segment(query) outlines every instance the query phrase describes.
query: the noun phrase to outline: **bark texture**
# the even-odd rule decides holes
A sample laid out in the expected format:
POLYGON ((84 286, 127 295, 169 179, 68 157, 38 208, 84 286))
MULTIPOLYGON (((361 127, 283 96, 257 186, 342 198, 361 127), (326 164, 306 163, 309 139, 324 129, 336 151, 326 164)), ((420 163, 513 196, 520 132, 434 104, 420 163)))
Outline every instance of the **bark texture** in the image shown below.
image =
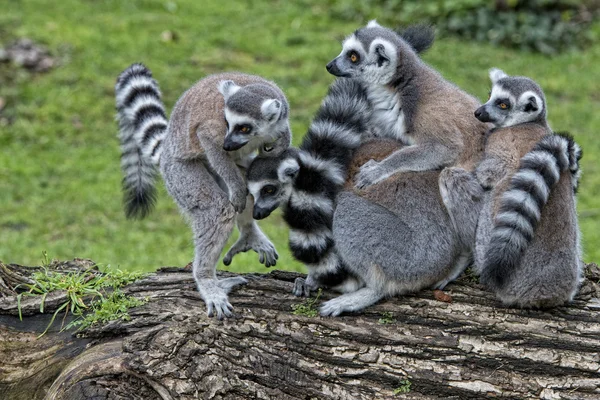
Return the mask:
MULTIPOLYGON (((292 305, 303 302, 291 294, 293 281, 299 274, 276 271, 265 275, 247 275, 251 283, 231 294, 230 299, 235 308, 235 318, 223 321, 207 318, 204 305, 197 293, 190 272, 184 269, 167 268, 126 288, 127 293, 150 299, 146 305, 130 310, 131 321, 116 321, 89 329, 80 337, 55 329, 36 341, 36 336, 44 330, 52 312, 64 299, 64 292, 48 296, 45 314, 39 314, 39 298, 23 298, 23 322, 19 321, 16 300, 11 294, 16 283, 28 279, 28 269, 0 264, 0 317, 0 399, 259 399, 455 399, 505 398, 526 399, 600 399, 600 304, 598 300, 600 275, 596 265, 588 265, 588 276, 575 303, 548 311, 503 308, 491 295, 465 277, 450 285, 444 294, 424 291, 416 295, 388 300, 361 313, 334 318, 308 317, 292 314, 292 305)), ((75 260, 67 269, 86 261, 75 260)), ((322 300, 332 298, 331 294, 323 293, 322 300)))

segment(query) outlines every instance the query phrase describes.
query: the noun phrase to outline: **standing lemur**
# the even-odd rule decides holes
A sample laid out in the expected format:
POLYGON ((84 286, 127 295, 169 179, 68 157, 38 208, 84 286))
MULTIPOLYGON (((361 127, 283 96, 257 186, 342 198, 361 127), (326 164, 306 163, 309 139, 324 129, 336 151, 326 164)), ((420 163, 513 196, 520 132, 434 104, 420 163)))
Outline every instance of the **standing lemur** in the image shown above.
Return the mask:
MULTIPOLYGON (((280 205, 284 211, 284 218, 290 227, 290 248, 295 258, 304 263, 308 269, 307 279, 297 278, 294 289, 295 295, 309 295, 311 290, 321 287, 329 287, 342 292, 355 290, 361 285, 361 281, 348 274, 336 252, 331 230, 336 195, 344 182, 352 153, 365 139, 373 136, 372 128, 378 128, 371 120, 373 114, 367 91, 359 79, 337 79, 331 86, 304 138, 299 150, 291 149, 278 158, 256 159, 249 170, 249 189, 255 200, 255 217, 264 218, 280 205)), ((424 26, 415 26, 398 33, 417 53, 426 50, 433 41, 432 30, 424 26)))
POLYGON ((475 116, 482 121, 491 122, 495 127, 488 135, 484 159, 473 174, 459 168, 445 169, 440 179, 440 191, 465 243, 475 248, 475 271, 480 274, 481 282, 491 289, 504 304, 525 307, 548 307, 562 304, 572 299, 580 283, 582 266, 579 241, 580 237, 575 206, 575 192, 580 174, 579 163, 582 153, 578 145, 569 137, 552 133, 548 125, 545 97, 540 87, 529 78, 508 76, 498 69, 491 69, 492 90, 489 101, 475 111, 475 116))
POLYGON ((279 155, 290 146, 291 136, 288 120, 289 106, 284 94, 275 84, 260 77, 238 73, 226 73, 211 75, 199 81, 180 97, 167 120, 158 85, 147 68, 140 64, 134 64, 121 73, 115 86, 122 152, 121 166, 125 176, 123 182, 127 217, 145 217, 152 208, 155 198, 156 165, 159 166, 168 191, 183 212, 189 217, 194 235, 195 255, 193 263, 193 273, 201 296, 206 304, 209 317, 215 314, 219 318, 232 315, 227 295, 232 287, 246 282, 244 278, 238 277, 217 280, 216 275, 216 264, 236 221, 240 232, 239 238, 224 258, 227 264, 235 254, 251 249, 259 253, 259 261, 267 266, 274 265, 278 256, 274 247, 252 218, 253 200, 247 193, 245 171, 258 149, 262 155, 279 155))
POLYGON ((473 118, 472 111, 480 105, 477 100, 443 78, 439 73, 422 61, 413 47, 400 35, 371 21, 366 27, 359 29, 344 40, 342 53, 327 65, 328 71, 335 76, 356 78, 364 84, 373 107, 371 122, 376 136, 397 139, 405 145, 381 161, 370 161, 361 167, 356 186, 363 188, 383 180, 397 172, 437 170, 447 166, 458 165, 471 170, 482 156, 484 135, 489 126, 473 118))

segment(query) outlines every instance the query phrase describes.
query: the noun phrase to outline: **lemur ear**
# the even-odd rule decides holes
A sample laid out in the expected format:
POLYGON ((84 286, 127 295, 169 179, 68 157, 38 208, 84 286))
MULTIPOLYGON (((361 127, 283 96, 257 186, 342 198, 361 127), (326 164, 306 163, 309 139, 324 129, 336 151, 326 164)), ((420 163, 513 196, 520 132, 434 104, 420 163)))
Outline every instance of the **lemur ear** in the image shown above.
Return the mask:
POLYGON ((236 84, 231 80, 224 80, 219 83, 219 91, 224 97, 226 101, 232 95, 238 91, 241 87, 236 84))
POLYGON ((539 110, 539 106, 537 100, 535 96, 530 96, 525 103, 524 111, 527 112, 535 112, 539 110))
POLYGON ((382 44, 377 44, 375 47, 375 51, 379 58, 378 62, 378 66, 381 66, 383 63, 383 61, 389 61, 390 59, 386 53, 385 46, 382 44))
POLYGON ((263 102, 261 106, 261 112, 264 118, 270 122, 273 122, 279 119, 282 109, 282 105, 280 101, 276 99, 268 99, 263 102))
POLYGON ((373 20, 369 21, 366 27, 368 28, 381 27, 381 24, 380 26, 374 18, 373 20))
POLYGON ((278 177, 281 182, 289 182, 294 180, 298 174, 300 167, 296 159, 292 158, 288 158, 283 161, 280 165, 278 169, 278 177))
POLYGON ((499 80, 508 76, 506 73, 501 70, 497 68, 491 68, 489 72, 489 76, 492 82, 492 84, 494 84, 499 80))

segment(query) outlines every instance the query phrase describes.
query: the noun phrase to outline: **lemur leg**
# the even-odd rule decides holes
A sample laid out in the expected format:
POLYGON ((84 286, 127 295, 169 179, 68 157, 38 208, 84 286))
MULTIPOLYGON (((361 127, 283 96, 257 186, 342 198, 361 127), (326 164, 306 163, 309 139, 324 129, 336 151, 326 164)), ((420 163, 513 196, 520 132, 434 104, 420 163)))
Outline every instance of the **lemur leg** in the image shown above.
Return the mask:
POLYGON ((216 266, 222 250, 233 229, 236 214, 227 194, 221 189, 211 173, 207 170, 202 162, 198 160, 182 161, 172 159, 167 155, 161 162, 161 168, 167 189, 182 210, 189 218, 194 236, 195 254, 193 265, 193 274, 200 294, 207 306, 208 316, 216 315, 220 319, 232 316, 232 307, 228 300, 227 294, 234 286, 248 282, 244 278, 238 277, 216 280, 216 266))
POLYGON ((485 196, 485 191, 473 173, 457 167, 448 167, 441 171, 438 182, 442 200, 448 212, 456 233, 465 249, 472 251, 475 244, 475 237, 478 220, 483 204, 483 200, 485 196))
POLYGON ((252 196, 248 194, 245 208, 241 213, 237 215, 236 222, 241 235, 236 242, 228 251, 223 260, 225 265, 229 265, 236 254, 252 250, 259 254, 259 262, 263 264, 267 267, 275 266, 277 258, 279 257, 275 247, 267 237, 261 230, 252 215, 254 206, 252 196))
POLYGON ((457 157, 458 151, 453 151, 441 144, 437 143, 423 143, 423 144, 407 146, 397 150, 381 161, 370 160, 361 167, 359 172, 356 177, 356 188, 363 188, 370 186, 384 180, 397 172, 403 172, 412 171, 414 172, 435 170, 441 167, 451 164, 457 157))
POLYGON ((247 189, 246 181, 242 171, 235 163, 228 153, 222 147, 222 143, 217 142, 210 133, 203 133, 203 131, 213 131, 219 129, 219 124, 213 121, 206 121, 202 127, 198 127, 197 136, 205 154, 209 167, 220 180, 226 185, 230 201, 237 212, 242 212, 245 205, 246 205, 247 189))
POLYGON ((339 315, 344 312, 352 312, 361 310, 374 304, 383 298, 384 296, 381 290, 376 290, 369 287, 365 287, 354 292, 345 294, 326 302, 320 307, 320 314, 323 316, 330 316, 334 317, 339 315))

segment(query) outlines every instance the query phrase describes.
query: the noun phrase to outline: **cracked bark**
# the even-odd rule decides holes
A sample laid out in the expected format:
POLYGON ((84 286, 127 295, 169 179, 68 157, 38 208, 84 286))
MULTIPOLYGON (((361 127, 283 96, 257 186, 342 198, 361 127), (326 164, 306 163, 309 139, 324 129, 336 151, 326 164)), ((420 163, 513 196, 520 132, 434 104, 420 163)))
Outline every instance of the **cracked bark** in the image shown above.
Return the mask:
MULTIPOLYGON (((437 301, 431 291, 385 301, 361 313, 334 318, 296 316, 291 313, 291 306, 302 301, 290 294, 296 274, 277 271, 265 275, 249 274, 250 283, 232 294, 230 299, 235 308, 235 318, 223 321, 206 318, 204 305, 196 292, 191 274, 184 269, 170 268, 128 286, 127 293, 151 299, 147 304, 130 311, 131 321, 117 321, 88 329, 83 337, 52 331, 38 340, 34 339, 45 327, 53 310, 61 304, 64 293, 49 295, 45 314, 39 314, 39 299, 27 298, 23 301, 24 322, 19 321, 15 299, 7 294, 16 281, 29 279, 22 267, 0 264, 0 286, 5 297, 0 299, 0 398, 5 399, 320 399, 364 399, 385 398, 430 399, 479 399, 484 397, 554 399, 600 399, 600 306, 598 299, 600 275, 596 265, 588 266, 590 276, 573 304, 547 311, 503 308, 491 295, 464 276, 444 291, 452 297, 452 303, 437 301), (395 390, 407 387, 410 381, 410 392, 394 394, 395 390)), ((332 298, 331 294, 323 293, 323 299, 332 298)))

